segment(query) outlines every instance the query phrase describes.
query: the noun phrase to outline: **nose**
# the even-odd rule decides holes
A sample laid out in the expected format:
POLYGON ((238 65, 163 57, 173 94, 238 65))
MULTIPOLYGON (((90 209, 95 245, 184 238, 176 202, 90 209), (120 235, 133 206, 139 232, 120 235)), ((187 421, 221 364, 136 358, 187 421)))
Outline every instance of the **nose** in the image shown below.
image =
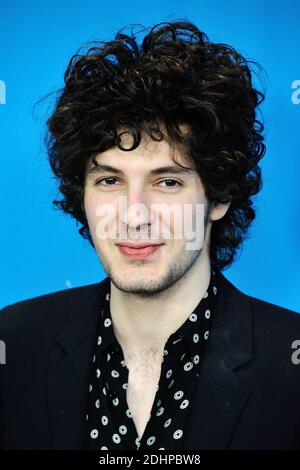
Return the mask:
POLYGON ((128 187, 127 193, 125 196, 121 196, 123 199, 119 205, 120 209, 120 219, 121 223, 128 231, 134 233, 139 232, 139 235, 144 234, 139 238, 148 238, 151 224, 151 206, 150 201, 143 187, 137 184, 133 184, 128 187))

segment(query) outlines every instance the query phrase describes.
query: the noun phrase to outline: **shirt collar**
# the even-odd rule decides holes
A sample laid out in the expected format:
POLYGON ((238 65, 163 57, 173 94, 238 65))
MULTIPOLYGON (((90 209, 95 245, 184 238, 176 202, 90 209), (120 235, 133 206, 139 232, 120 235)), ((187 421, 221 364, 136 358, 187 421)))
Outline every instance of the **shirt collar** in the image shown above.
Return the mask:
POLYGON ((178 328, 176 332, 171 335, 169 339, 174 343, 180 340, 184 341, 191 357, 199 353, 199 342, 203 340, 206 341, 209 336, 209 331, 215 304, 215 300, 218 292, 216 271, 212 270, 209 285, 204 295, 196 307, 182 325, 178 328), (207 330, 205 327, 205 337, 201 339, 199 334, 203 329, 203 324, 207 321, 207 330), (197 340, 194 340, 196 336, 197 340))
MULTIPOLYGON (((178 341, 184 340, 190 355, 193 356, 198 353, 198 341, 193 340, 194 336, 198 334, 200 325, 205 318, 211 322, 211 320, 218 291, 217 278, 216 272, 212 269, 209 285, 206 292, 193 311, 185 321, 168 339, 174 343, 178 341)), ((96 357, 106 351, 107 354, 112 354, 119 346, 119 344, 114 333, 111 316, 110 307, 110 283, 108 283, 108 287, 105 296, 100 315, 99 335, 97 337, 96 357)), ((208 335, 206 335, 205 340, 208 339, 208 335)))

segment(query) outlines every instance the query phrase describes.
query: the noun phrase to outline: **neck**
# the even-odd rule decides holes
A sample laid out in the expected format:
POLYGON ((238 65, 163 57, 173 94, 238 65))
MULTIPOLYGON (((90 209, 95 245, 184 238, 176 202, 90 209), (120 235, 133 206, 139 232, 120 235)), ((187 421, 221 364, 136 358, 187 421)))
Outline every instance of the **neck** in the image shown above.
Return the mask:
POLYGON ((177 330, 187 319, 199 303, 209 286, 211 271, 210 260, 206 249, 202 251, 198 259, 186 274, 171 286, 164 291, 156 295, 152 295, 147 298, 134 294, 124 292, 119 290, 115 285, 111 283, 111 288, 110 307, 113 325, 115 334, 121 346, 127 349, 136 350, 147 348, 163 349, 169 336, 177 330))

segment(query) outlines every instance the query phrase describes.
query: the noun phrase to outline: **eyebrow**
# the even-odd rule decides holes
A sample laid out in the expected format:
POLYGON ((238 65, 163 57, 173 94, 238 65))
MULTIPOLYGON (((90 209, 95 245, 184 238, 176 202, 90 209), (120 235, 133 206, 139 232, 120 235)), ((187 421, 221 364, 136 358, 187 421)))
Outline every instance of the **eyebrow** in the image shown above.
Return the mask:
MULTIPOLYGON (((166 173, 176 175, 182 175, 194 173, 196 171, 192 168, 183 168, 179 166, 178 167, 174 166, 165 166, 163 167, 156 168, 150 171, 149 175, 158 175, 166 173)), ((106 172, 110 172, 116 174, 123 174, 123 171, 117 168, 110 165, 97 163, 98 164, 94 166, 88 170, 87 174, 90 175, 106 172)))

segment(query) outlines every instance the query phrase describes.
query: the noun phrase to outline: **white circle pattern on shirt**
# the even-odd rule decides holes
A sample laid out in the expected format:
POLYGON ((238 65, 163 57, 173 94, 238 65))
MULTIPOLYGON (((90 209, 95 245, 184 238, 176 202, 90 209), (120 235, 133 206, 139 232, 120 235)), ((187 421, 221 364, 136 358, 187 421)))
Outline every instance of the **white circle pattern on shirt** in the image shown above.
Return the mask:
POLYGON ((113 441, 118 444, 119 442, 120 444, 121 440, 120 436, 116 433, 112 436, 113 441))
POLYGON ((187 362, 184 366, 184 370, 186 371, 190 371, 193 367, 193 363, 189 361, 190 362, 187 362))
POLYGON ((205 312, 205 318, 208 319, 210 318, 211 313, 209 309, 208 308, 205 312))
POLYGON ((127 427, 124 425, 123 425, 119 427, 119 430, 120 434, 125 435, 127 432, 127 427))
POLYGON ((92 438, 92 439, 96 439, 98 437, 98 433, 99 434, 97 429, 93 429, 90 434, 92 438))
POLYGON ((108 424, 108 420, 107 416, 102 416, 101 420, 103 425, 107 426, 106 425, 108 424))
POLYGON ((147 441, 147 445, 151 446, 152 445, 154 444, 156 438, 154 437, 156 436, 152 436, 148 438, 147 441))
POLYGON ((181 409, 185 409, 189 404, 189 400, 186 399, 181 402, 180 407, 181 409))
POLYGON ((193 335, 193 341, 194 343, 198 343, 199 341, 199 333, 198 335, 197 333, 193 335))
POLYGON ((193 322, 196 322, 198 317, 197 318, 197 314, 193 313, 189 316, 189 320, 193 322))
POLYGON ((174 394, 174 398, 177 400, 181 399, 183 397, 184 393, 183 391, 178 391, 174 394))
POLYGON ((174 439, 180 439, 182 437, 183 433, 183 431, 181 430, 176 430, 173 435, 174 439))
POLYGON ((170 417, 169 419, 165 421, 164 426, 166 429, 171 423, 172 419, 170 417))

